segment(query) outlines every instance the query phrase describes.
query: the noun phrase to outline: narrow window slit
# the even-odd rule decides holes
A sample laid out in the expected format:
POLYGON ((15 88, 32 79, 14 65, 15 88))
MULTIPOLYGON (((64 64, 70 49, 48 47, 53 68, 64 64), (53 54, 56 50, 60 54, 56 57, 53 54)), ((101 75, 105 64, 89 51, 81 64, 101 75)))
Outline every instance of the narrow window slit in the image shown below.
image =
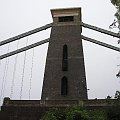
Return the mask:
POLYGON ((66 96, 68 93, 68 82, 67 77, 64 76, 61 81, 61 95, 66 96))
POLYGON ((62 69, 63 71, 67 71, 68 69, 68 50, 67 45, 64 45, 63 48, 63 52, 62 65, 62 69))

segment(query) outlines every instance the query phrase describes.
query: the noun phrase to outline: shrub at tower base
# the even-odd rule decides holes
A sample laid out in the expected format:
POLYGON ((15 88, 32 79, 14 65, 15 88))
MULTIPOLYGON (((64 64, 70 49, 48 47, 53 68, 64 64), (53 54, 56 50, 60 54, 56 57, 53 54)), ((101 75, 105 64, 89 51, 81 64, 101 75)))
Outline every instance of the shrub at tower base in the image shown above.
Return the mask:
POLYGON ((54 109, 50 111, 42 117, 43 118, 39 120, 105 120, 106 116, 105 111, 99 110, 87 110, 84 108, 79 107, 75 106, 76 107, 67 108, 63 110, 59 109, 54 109))
POLYGON ((79 106, 70 107, 63 110, 64 109, 53 109, 46 113, 40 120, 120 120, 120 104, 115 104, 111 107, 109 107, 103 110, 89 110, 85 108, 77 107, 79 106))

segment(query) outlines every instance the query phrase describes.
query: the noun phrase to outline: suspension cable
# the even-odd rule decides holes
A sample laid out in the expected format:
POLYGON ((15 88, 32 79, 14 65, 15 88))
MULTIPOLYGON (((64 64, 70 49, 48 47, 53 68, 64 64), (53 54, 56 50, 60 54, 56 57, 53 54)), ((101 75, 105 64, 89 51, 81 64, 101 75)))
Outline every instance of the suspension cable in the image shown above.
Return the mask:
POLYGON ((5 58, 8 57, 9 57, 18 53, 20 53, 24 51, 26 51, 30 49, 38 46, 46 43, 49 42, 49 38, 44 40, 43 40, 32 44, 27 46, 14 51, 10 52, 6 54, 4 54, 0 56, 0 60, 5 58))
POLYGON ((31 97, 31 89, 32 85, 31 87, 32 83, 32 79, 33 73, 33 69, 34 57, 34 49, 33 47, 32 57, 32 61, 31 70, 30 77, 30 81, 29 85, 30 83, 29 94, 29 101, 31 97))
POLYGON ((3 99, 4 97, 5 92, 5 88, 7 77, 8 71, 9 59, 8 57, 7 61, 6 70, 5 79, 5 83, 3 89, 3 99))
MULTIPOLYGON (((13 72, 12 80, 11 89, 10 97, 12 100, 13 94, 14 84, 16 71, 17 62, 18 54, 17 54, 15 58, 15 60, 13 72)), ((19 41, 18 39, 17 45, 17 49, 18 51, 19 41)))
POLYGON ((0 61, 0 69, 1 67, 1 59, 0 61))
MULTIPOLYGON (((1 103, 4 97, 5 87, 7 76, 8 70, 9 58, 6 58, 4 70, 3 78, 1 91, 0 98, 0 103, 1 103)), ((10 44, 9 42, 8 46, 7 53, 9 52, 10 44)))
POLYGON ((16 36, 8 39, 0 42, 0 46, 2 46, 3 45, 17 40, 28 36, 36 33, 47 29, 51 27, 52 27, 52 23, 48 24, 47 24, 43 26, 29 31, 16 36))
MULTIPOLYGON (((22 97, 23 85, 25 72, 26 59, 26 52, 25 50, 24 59, 23 67, 22 76, 21 86, 20 93, 20 101, 22 97)), ((26 47, 28 42, 28 37, 27 36, 26 47)))
POLYGON ((0 70, 1 68, 1 59, 0 61, 0 70))
POLYGON ((82 26, 86 28, 88 28, 102 33, 115 37, 120 38, 120 34, 119 33, 115 33, 101 28, 91 25, 87 24, 82 22, 81 25, 82 26))
POLYGON ((4 86, 5 82, 5 76, 6 72, 7 60, 9 58, 6 58, 4 70, 2 71, 4 71, 2 81, 1 91, 0 98, 0 105, 2 101, 3 91, 4 86))
POLYGON ((0 70, 1 68, 1 58, 0 60, 0 70))

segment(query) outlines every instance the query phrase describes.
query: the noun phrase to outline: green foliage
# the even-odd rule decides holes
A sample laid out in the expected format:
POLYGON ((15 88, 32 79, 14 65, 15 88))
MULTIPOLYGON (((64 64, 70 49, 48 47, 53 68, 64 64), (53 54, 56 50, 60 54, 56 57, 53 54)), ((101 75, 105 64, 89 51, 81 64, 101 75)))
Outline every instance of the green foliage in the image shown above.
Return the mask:
POLYGON ((112 97, 113 96, 109 96, 109 95, 104 99, 106 99, 106 103, 109 105, 114 103, 111 101, 112 97))
POLYGON ((48 112, 43 116, 41 120, 65 120, 66 119, 65 116, 65 111, 61 109, 56 109, 58 108, 54 109, 53 109, 48 112))
POLYGON ((117 19, 119 26, 118 27, 120 30, 120 0, 111 0, 111 3, 116 7, 117 11, 115 14, 115 16, 117 19))
POLYGON ((115 96, 114 98, 120 100, 120 91, 116 91, 115 96))
POLYGON ((75 107, 71 108, 68 108, 66 112, 66 120, 89 120, 90 118, 88 112, 86 110, 82 109, 79 107, 75 107))
POLYGON ((92 109, 94 110, 89 110, 85 108, 78 106, 63 108, 56 108, 51 110, 44 115, 41 120, 120 120, 120 91, 116 91, 115 96, 114 98, 117 100, 111 100, 112 97, 111 96, 107 96, 106 99, 107 104, 108 102, 108 107, 106 109, 102 110, 98 110, 96 109, 97 110, 92 109))
POLYGON ((111 3, 115 6, 119 6, 120 2, 120 0, 111 0, 111 3))
POLYGON ((107 108, 106 111, 107 120, 120 120, 120 91, 116 91, 114 99, 115 97, 116 101, 111 103, 112 106, 107 108))
POLYGON ((106 98, 108 100, 110 100, 112 97, 108 95, 106 98))
POLYGON ((50 112, 47 112, 49 113, 45 114, 41 120, 57 120, 57 119, 54 113, 50 112))
POLYGON ((106 116, 105 111, 99 110, 91 110, 89 113, 90 119, 88 120, 106 120, 106 116))
POLYGON ((105 120, 105 115, 103 111, 93 110, 88 110, 78 107, 73 107, 69 108, 69 107, 63 110, 57 109, 55 109, 51 111, 46 114, 45 115, 41 120, 105 120))
POLYGON ((107 120, 120 120, 120 105, 115 105, 113 106, 108 108, 106 111, 107 120))

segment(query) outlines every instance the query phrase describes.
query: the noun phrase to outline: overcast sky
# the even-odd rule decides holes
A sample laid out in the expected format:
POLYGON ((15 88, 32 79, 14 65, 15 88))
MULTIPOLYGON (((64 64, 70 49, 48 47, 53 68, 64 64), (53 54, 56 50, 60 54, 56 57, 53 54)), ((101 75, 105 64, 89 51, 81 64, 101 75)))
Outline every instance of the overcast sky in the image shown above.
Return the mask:
MULTIPOLYGON (((9 38, 36 28, 52 22, 52 18, 51 16, 50 9, 58 8, 81 7, 82 9, 82 20, 83 22, 109 30, 109 25, 113 22, 114 18, 114 14, 116 10, 109 0, 50 0, 46 0, 42 1, 38 0, 0 0, 0 41, 2 41, 9 38)), ((107 95, 114 96, 116 90, 120 90, 120 79, 116 78, 116 75, 120 68, 118 65, 120 64, 120 53, 97 45, 89 42, 83 41, 83 45, 85 61, 86 76, 87 82, 87 86, 89 90, 88 95, 90 99, 99 98, 105 98, 107 95)), ((23 72, 23 67, 25 52, 18 54, 17 59, 16 71, 14 78, 15 80, 13 90, 12 99, 20 99, 20 95, 21 83, 23 77, 23 88, 22 99, 29 99, 30 79, 31 75, 32 57, 33 49, 26 52, 26 61, 24 75, 23 72)), ((44 45, 34 48, 33 67, 32 77, 31 94, 31 99, 40 99, 43 79, 44 74, 44 70, 48 45, 49 44, 44 44, 44 45)), ((13 80, 13 76, 15 63, 16 54, 8 59, 4 59, 0 61, 0 97, 1 101, 4 96, 10 97, 12 80, 13 80)), ((19 42, 17 41, 0 47, 0 56, 8 51, 17 50, 17 43, 19 48, 27 45, 50 37, 50 29, 47 30, 33 35, 26 38, 20 39, 19 42), (7 49, 9 45, 9 50, 7 49)), ((115 46, 120 47, 117 43, 117 39, 88 29, 84 29, 82 34, 89 37, 94 38, 107 43, 115 46)), ((114 32, 118 32, 115 28, 114 32)))

